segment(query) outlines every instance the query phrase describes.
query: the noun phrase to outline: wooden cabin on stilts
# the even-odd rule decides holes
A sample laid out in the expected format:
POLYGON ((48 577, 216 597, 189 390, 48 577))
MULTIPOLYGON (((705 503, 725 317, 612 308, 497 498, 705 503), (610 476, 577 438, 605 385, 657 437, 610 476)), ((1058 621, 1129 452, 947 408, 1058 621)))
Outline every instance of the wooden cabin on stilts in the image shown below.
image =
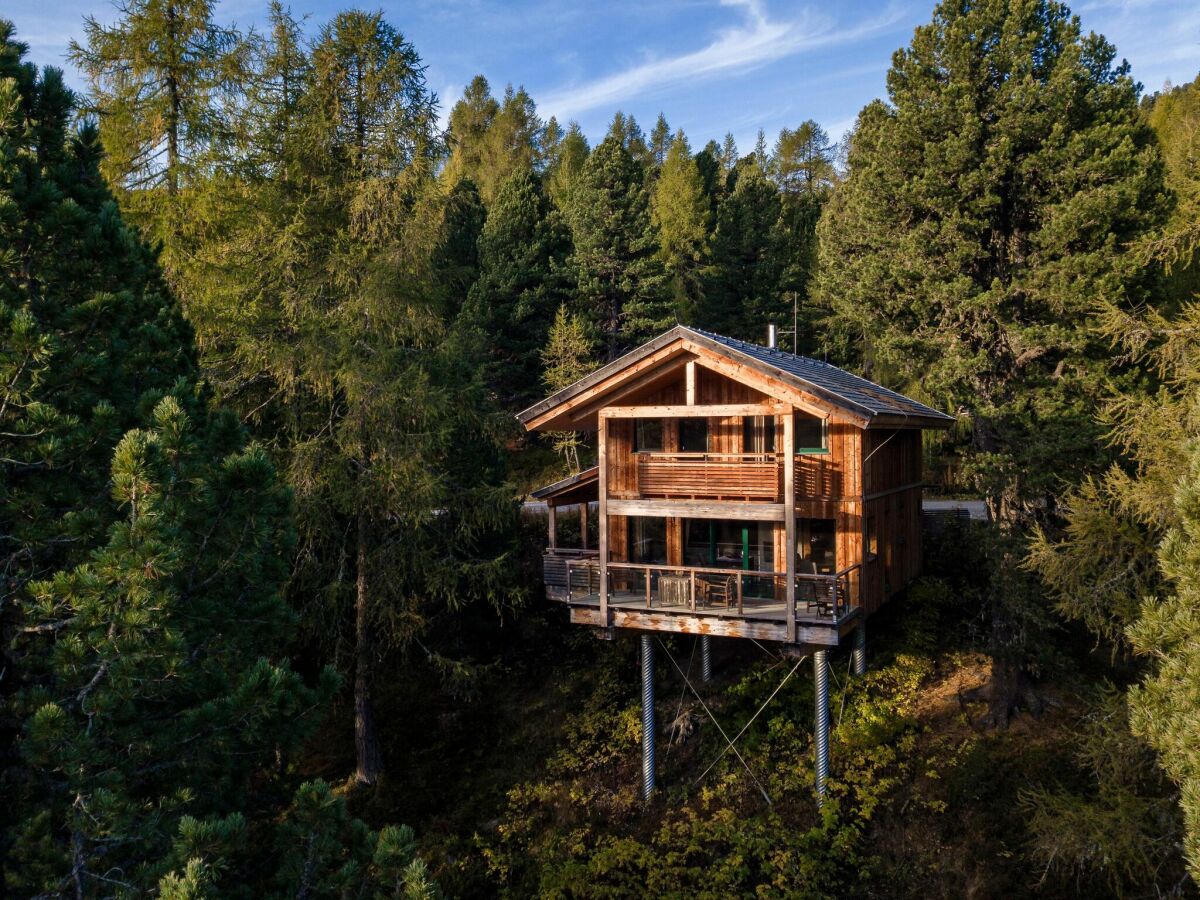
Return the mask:
POLYGON ((620 628, 638 632, 641 640, 644 797, 655 788, 654 632, 699 635, 701 679, 711 677, 711 641, 721 638, 775 642, 791 654, 813 657, 816 689, 816 792, 822 796, 828 769, 828 651, 849 642, 856 674, 866 670, 865 620, 918 574, 921 564, 922 428, 947 428, 954 420, 927 406, 821 361, 679 325, 519 414, 527 430, 596 432, 597 466, 535 492, 548 505, 550 534, 543 565, 547 592, 568 606, 571 620, 612 638, 620 628), (579 508, 581 547, 559 547, 555 529, 560 508, 579 508), (588 509, 599 508, 593 549, 588 509))

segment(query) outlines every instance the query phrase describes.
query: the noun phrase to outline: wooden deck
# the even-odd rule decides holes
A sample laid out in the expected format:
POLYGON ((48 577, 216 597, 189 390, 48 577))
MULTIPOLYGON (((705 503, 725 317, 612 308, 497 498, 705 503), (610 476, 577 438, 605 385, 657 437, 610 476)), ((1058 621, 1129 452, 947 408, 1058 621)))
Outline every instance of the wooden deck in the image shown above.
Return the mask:
POLYGON ((795 636, 788 636, 785 603, 750 599, 744 605, 741 613, 735 608, 699 607, 694 611, 687 606, 664 606, 659 603, 648 609, 643 594, 623 591, 610 594, 608 602, 608 623, 601 618, 599 594, 575 595, 571 600, 561 599, 570 607, 572 623, 603 627, 628 628, 689 634, 749 638, 768 641, 834 646, 858 619, 860 610, 856 608, 847 611, 835 621, 831 616, 801 609, 797 611, 795 636))

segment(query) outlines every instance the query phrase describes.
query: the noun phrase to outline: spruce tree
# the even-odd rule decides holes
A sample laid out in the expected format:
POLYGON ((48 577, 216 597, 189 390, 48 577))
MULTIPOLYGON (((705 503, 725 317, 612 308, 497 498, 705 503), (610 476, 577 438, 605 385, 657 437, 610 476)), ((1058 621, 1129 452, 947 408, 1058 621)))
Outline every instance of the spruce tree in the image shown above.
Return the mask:
POLYGON ((552 207, 539 178, 530 169, 518 170, 502 183, 478 242, 480 276, 471 288, 464 320, 487 336, 485 378, 506 409, 522 409, 541 394, 541 354, 556 310, 572 295, 567 263, 571 248, 569 231, 560 213, 552 207))
POLYGON ((862 112, 850 147, 847 178, 831 200, 819 228, 823 289, 845 330, 859 337, 876 373, 959 414, 971 431, 963 467, 1012 545, 998 555, 992 607, 993 720, 1006 721, 1040 609, 1036 588, 1018 589, 1019 535, 1052 509, 1063 485, 1103 462, 1093 410, 1113 367, 1099 328, 1099 311, 1144 303, 1150 278, 1128 251, 1131 243, 1162 219, 1165 209, 1162 168, 1152 134, 1138 119, 1137 87, 1104 39, 1084 34, 1065 6, 1048 0, 1017 5, 990 0, 968 6, 944 2, 895 59, 888 76, 889 103, 874 102, 862 112))
POLYGON ((602 336, 608 360, 616 357, 620 352, 657 334, 672 323, 669 295, 650 215, 648 193, 644 183, 644 170, 625 147, 620 134, 609 135, 591 154, 569 196, 568 214, 574 245, 572 264, 577 284, 577 308, 584 311, 602 336))
POLYGON ((754 341, 761 340, 768 324, 791 320, 791 303, 780 299, 781 249, 777 230, 781 209, 778 191, 761 171, 753 156, 741 163, 731 176, 734 186, 721 202, 718 210, 709 263, 703 274, 702 297, 697 313, 699 325, 728 335, 754 341))
POLYGON ((541 170, 545 159, 544 136, 545 128, 536 112, 536 106, 523 87, 515 90, 508 84, 502 101, 498 102, 492 97, 486 79, 477 75, 450 113, 451 154, 443 176, 450 185, 465 177, 476 184, 485 203, 490 205, 503 181, 512 173, 527 168, 541 170))

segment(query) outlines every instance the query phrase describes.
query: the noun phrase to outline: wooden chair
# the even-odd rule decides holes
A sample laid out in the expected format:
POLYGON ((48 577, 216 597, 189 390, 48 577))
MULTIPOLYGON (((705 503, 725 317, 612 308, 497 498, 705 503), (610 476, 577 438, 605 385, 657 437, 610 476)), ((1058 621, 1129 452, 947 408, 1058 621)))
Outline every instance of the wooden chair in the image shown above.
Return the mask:
POLYGON ((736 576, 704 576, 701 582, 703 594, 706 603, 712 605, 723 602, 727 609, 733 606, 736 601, 736 576))

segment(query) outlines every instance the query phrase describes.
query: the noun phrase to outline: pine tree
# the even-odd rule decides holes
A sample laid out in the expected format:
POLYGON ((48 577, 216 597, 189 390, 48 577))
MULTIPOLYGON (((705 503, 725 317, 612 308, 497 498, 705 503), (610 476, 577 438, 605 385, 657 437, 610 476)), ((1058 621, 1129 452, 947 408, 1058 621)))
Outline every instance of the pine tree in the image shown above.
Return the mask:
MULTIPOLYGON (((586 375, 595 368, 591 352, 591 345, 583 319, 569 311, 564 303, 558 309, 548 335, 546 343, 540 354, 544 368, 543 383, 548 391, 552 393, 568 386, 586 375)), ((551 434, 553 447, 562 457, 569 474, 574 474, 581 470, 579 451, 583 444, 580 432, 572 431, 551 434)))
MULTIPOLYGON (((75 101, 57 69, 38 70, 22 59, 28 48, 15 39, 12 24, 0 21, 0 273, 0 547, 0 705, 30 678, 26 664, 10 653, 10 639, 32 603, 28 584, 83 561, 102 541, 115 513, 107 499, 109 461, 122 432, 136 426, 158 397, 196 369, 190 331, 167 292, 152 252, 123 221, 98 169, 102 154, 94 126, 70 130, 75 101)), ((7 714, 0 716, 0 775, 13 763, 14 723, 7 714)), ((0 826, 12 810, 0 810, 0 826)))
POLYGON ((677 311, 684 320, 693 318, 700 295, 700 270, 706 257, 711 221, 710 207, 699 168, 691 153, 685 136, 680 130, 671 143, 654 186, 653 219, 659 234, 660 257, 672 279, 677 311))
POLYGON ((512 410, 523 408, 540 395, 541 353, 556 310, 572 295, 566 263, 571 251, 570 234, 560 213, 552 207, 537 175, 526 169, 517 171, 502 183, 479 240, 480 276, 471 289, 464 318, 486 336, 487 356, 484 375, 504 406, 512 410))
POLYGON ((1080 34, 1079 24, 1062 5, 1046 0, 1019 6, 992 0, 967 7, 945 2, 896 57, 888 76, 890 104, 874 103, 862 112, 849 150, 849 174, 829 203, 819 229, 823 289, 846 332, 860 335, 876 370, 962 416, 971 429, 964 469, 1012 543, 999 555, 992 602, 993 721, 1005 723, 1041 610, 1037 589, 1016 590, 1021 534, 1052 509, 1063 485, 1102 463, 1099 428, 1091 415, 1112 365, 1099 329, 1097 310, 1144 302, 1150 278, 1127 251, 1131 243, 1161 219, 1165 210, 1161 164, 1152 134, 1138 119, 1137 88, 1104 39, 1080 34))
POLYGON ((603 336, 608 360, 616 357, 623 349, 654 336, 672 322, 666 282, 651 221, 643 170, 617 136, 610 136, 591 153, 570 195, 568 211, 574 246, 572 264, 577 282, 577 304, 603 336))
POLYGON ((261 784, 311 732, 337 681, 329 670, 316 690, 276 660, 294 621, 279 592, 289 570, 293 539, 290 499, 261 448, 246 447, 239 425, 229 413, 205 417, 203 399, 168 395, 156 406, 148 429, 128 432, 114 451, 112 470, 113 498, 125 518, 112 525, 108 543, 87 563, 34 584, 20 648, 38 676, 16 707, 26 721, 20 747, 26 775, 20 782, 24 817, 17 830, 13 887, 20 891, 92 895, 113 884, 131 892, 151 888, 163 874, 174 832, 183 816, 218 817, 257 808, 247 791, 252 778, 261 784))

